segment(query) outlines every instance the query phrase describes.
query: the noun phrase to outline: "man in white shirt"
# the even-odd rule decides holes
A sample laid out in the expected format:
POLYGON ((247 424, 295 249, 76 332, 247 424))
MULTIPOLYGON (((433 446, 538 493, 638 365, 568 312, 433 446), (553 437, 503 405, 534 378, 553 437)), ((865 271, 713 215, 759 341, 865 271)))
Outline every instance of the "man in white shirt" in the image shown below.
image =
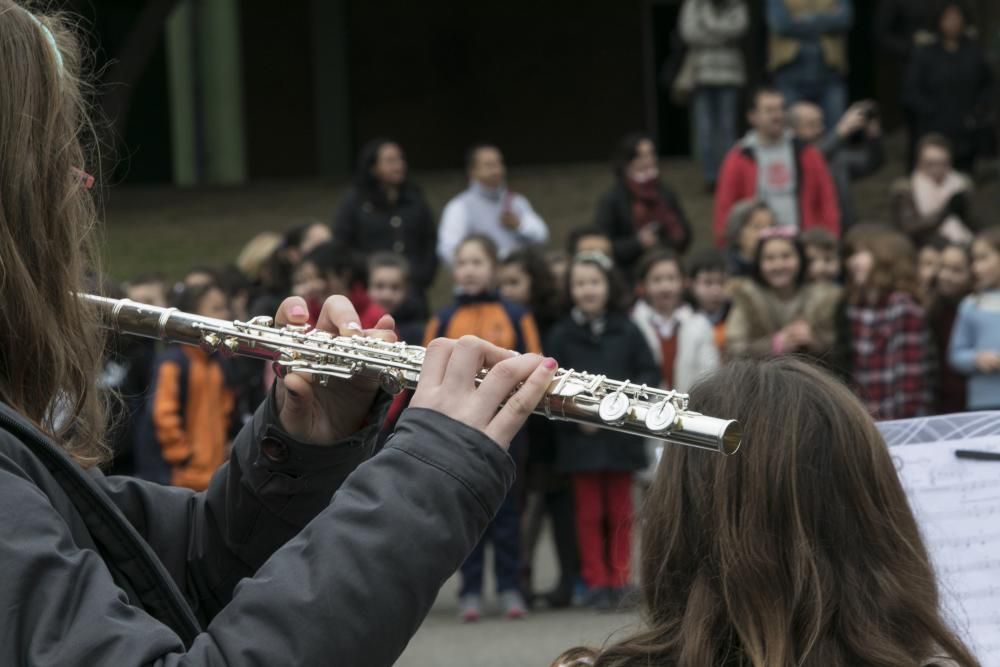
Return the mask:
POLYGON ((501 258, 526 245, 546 243, 549 233, 546 224, 533 209, 525 197, 508 189, 505 180, 505 167, 502 154, 496 146, 480 144, 472 147, 467 154, 467 167, 470 184, 466 190, 455 197, 444 208, 438 234, 437 253, 441 260, 450 264, 457 246, 470 234, 484 234, 495 241, 501 258))

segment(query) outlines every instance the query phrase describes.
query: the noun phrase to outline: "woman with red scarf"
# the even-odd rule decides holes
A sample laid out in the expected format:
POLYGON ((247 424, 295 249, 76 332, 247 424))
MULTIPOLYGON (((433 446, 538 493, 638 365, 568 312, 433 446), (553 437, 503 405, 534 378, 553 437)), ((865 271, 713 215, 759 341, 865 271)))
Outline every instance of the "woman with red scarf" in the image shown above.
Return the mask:
POLYGON ((625 136, 618 147, 615 171, 618 183, 602 197, 598 205, 595 222, 612 239, 615 262, 626 270, 648 249, 658 246, 670 248, 681 254, 687 249, 691 241, 691 230, 677 195, 660 180, 656 149, 652 139, 643 134, 636 133, 625 136))

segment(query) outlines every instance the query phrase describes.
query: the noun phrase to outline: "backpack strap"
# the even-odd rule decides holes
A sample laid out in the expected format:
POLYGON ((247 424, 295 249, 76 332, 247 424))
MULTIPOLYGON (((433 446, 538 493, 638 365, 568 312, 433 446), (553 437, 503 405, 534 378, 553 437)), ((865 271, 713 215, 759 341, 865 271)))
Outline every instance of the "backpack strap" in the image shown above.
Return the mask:
POLYGON ((437 327, 432 338, 445 337, 450 322, 457 309, 457 304, 452 304, 447 306, 437 313, 436 317, 437 323, 437 327))
POLYGON ((190 359, 180 346, 169 346, 157 357, 150 387, 146 394, 141 415, 136 427, 135 439, 133 443, 133 456, 136 463, 136 475, 143 479, 162 484, 170 484, 172 473, 171 467, 163 460, 162 447, 156 433, 156 428, 153 418, 157 382, 162 364, 173 363, 179 367, 178 392, 178 403, 181 407, 181 427, 185 428, 190 368, 190 359))
POLYGON ((526 312, 523 308, 517 305, 501 299, 500 301, 515 333, 515 338, 516 344, 515 351, 522 353, 527 352, 523 329, 521 322, 526 312))

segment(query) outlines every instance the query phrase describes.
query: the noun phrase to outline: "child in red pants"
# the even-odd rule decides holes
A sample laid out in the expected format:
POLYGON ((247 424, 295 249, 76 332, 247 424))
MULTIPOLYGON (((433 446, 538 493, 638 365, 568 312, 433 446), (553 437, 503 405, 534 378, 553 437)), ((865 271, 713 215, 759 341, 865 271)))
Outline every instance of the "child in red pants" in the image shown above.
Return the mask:
MULTIPOLYGON (((589 603, 596 608, 606 609, 616 605, 627 589, 630 573, 632 508, 631 495, 632 474, 647 465, 643 439, 585 425, 558 423, 556 470, 571 473, 582 576, 589 590, 589 603)), ((607 257, 598 253, 582 253, 575 256, 569 270, 569 290, 573 307, 571 315, 555 325, 546 340, 545 349, 561 366, 655 387, 660 383, 659 369, 642 334, 621 307, 624 288, 607 257)))

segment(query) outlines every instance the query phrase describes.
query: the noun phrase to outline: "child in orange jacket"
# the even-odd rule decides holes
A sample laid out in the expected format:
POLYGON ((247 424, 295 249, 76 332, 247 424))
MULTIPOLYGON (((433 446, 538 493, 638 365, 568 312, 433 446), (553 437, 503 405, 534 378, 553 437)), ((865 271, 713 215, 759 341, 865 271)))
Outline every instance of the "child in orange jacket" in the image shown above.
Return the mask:
MULTIPOLYGON (((522 307, 502 300, 495 290, 498 261, 496 244, 487 237, 473 234, 462 241, 456 249, 453 265, 453 272, 457 295, 454 303, 440 311, 429 321, 425 334, 424 345, 437 337, 458 338, 464 335, 475 335, 504 348, 524 353, 541 353, 539 334, 532 315, 522 307)), ((504 614, 509 618, 519 618, 525 614, 525 604, 519 589, 520 549, 520 511, 515 494, 511 491, 481 540, 461 568, 460 616, 465 622, 476 621, 481 615, 484 551, 487 540, 493 544, 498 593, 504 614)), ((516 461, 518 444, 523 447, 523 431, 513 442, 510 451, 516 461)))
MULTIPOLYGON (((206 489, 213 474, 226 458, 230 417, 234 402, 233 393, 227 386, 222 365, 218 357, 197 347, 173 345, 161 353, 154 382, 151 413, 155 433, 164 462, 170 467, 170 484, 198 490, 206 489)), ((215 284, 187 289, 179 299, 178 308, 204 316, 227 320, 230 316, 225 294, 215 284)))

